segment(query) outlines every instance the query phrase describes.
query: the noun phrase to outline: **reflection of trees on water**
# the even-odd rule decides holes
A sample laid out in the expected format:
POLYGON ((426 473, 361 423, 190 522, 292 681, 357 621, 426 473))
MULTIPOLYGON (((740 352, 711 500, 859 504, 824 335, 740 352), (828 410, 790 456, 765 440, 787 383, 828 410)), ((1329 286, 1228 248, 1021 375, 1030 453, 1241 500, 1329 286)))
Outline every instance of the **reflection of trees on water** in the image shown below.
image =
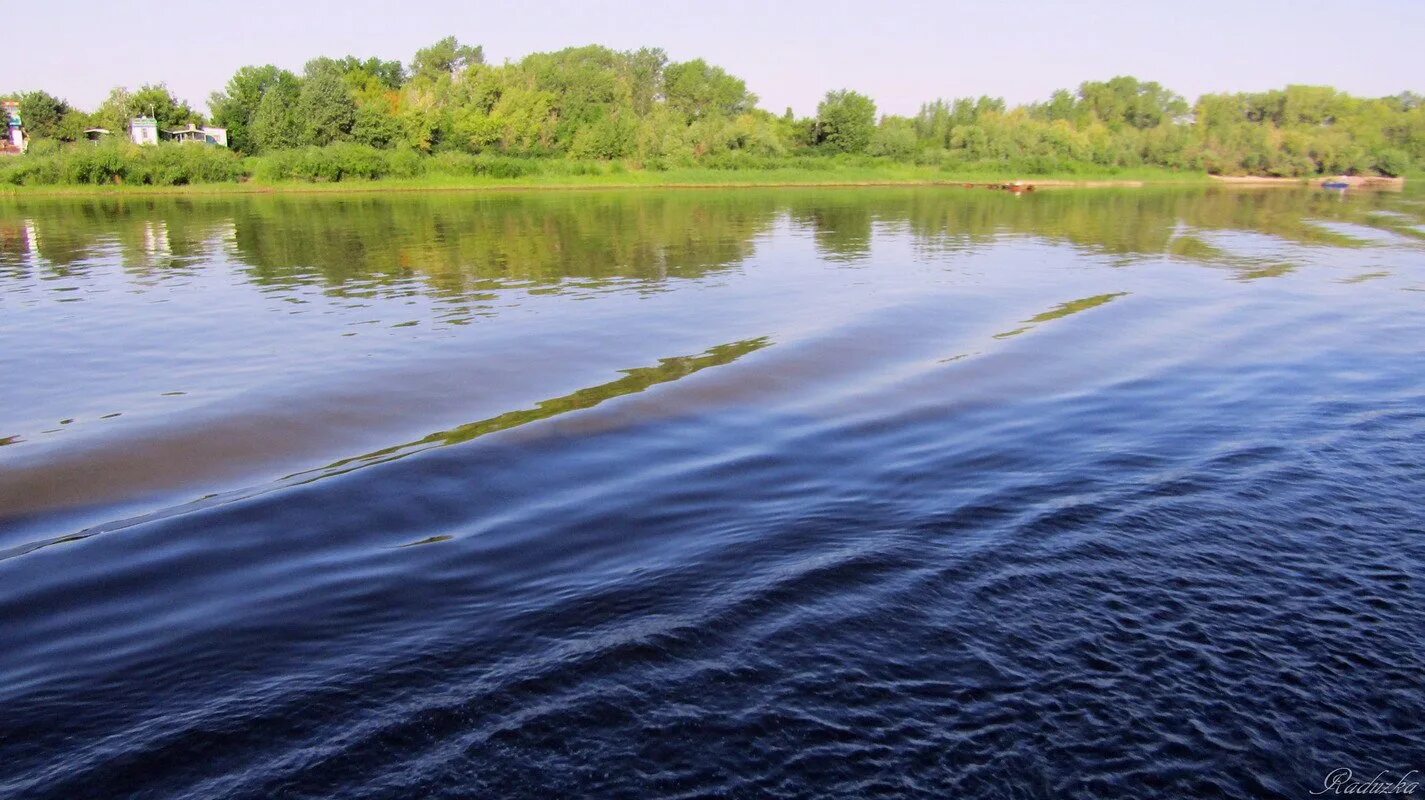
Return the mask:
POLYGON ((27 199, 0 204, 0 231, 0 260, 13 271, 28 264, 49 272, 86 267, 117 256, 133 272, 161 271, 220 254, 244 267, 255 283, 267 285, 323 284, 335 288, 407 284, 415 277, 436 293, 458 295, 516 284, 543 286, 570 279, 590 280, 691 278, 739 264, 752 254, 754 239, 770 227, 779 211, 774 198, 708 197, 693 193, 579 193, 533 195, 437 196, 254 197, 170 200, 97 199, 93 200, 27 199), (8 229, 28 224, 41 229, 36 241, 6 235, 8 229))
POLYGON ((866 236, 877 222, 910 232, 917 247, 926 254, 984 249, 1007 235, 1029 236, 1045 242, 1067 244, 1098 254, 1122 258, 1125 264, 1141 258, 1171 254, 1215 265, 1231 262, 1226 251, 1191 250, 1174 244, 1187 230, 1200 233, 1249 232, 1269 235, 1297 245, 1361 246, 1364 242, 1326 228, 1320 222, 1346 222, 1399 232, 1410 229, 1409 219, 1381 212, 1392 204, 1391 196, 1367 196, 1344 203, 1322 191, 1269 190, 1253 192, 1226 190, 1139 189, 1119 190, 1048 191, 1022 196, 999 191, 955 190, 940 192, 867 192, 865 214, 851 223, 847 214, 831 217, 806 216, 804 220, 855 226, 857 233, 842 230, 831 236, 818 232, 818 244, 866 236))
POLYGON ((454 196, 416 200, 401 198, 362 198, 324 203, 290 197, 242 208, 237 217, 237 255, 261 281, 322 279, 333 284, 421 276, 437 292, 455 294, 499 288, 511 284, 550 285, 569 279, 583 280, 693 278, 740 263, 752 254, 754 238, 772 225, 777 209, 769 197, 757 203, 683 193, 563 194, 540 195, 454 196))
POLYGON ((1018 335, 1031 330, 1041 324, 1104 305, 1120 297, 1127 296, 1126 291, 1089 296, 1059 304, 1053 308, 1024 320, 1020 327, 996 334, 994 338, 1003 339, 1018 335))
POLYGON ((621 378, 602 384, 581 389, 566 395, 542 401, 533 407, 509 412, 454 428, 433 433, 419 440, 340 460, 318 470, 287 476, 286 483, 304 483, 362 467, 403 458, 428 449, 467 442, 484 436, 564 414, 594 407, 612 399, 642 392, 656 385, 673 382, 708 368, 729 364, 746 355, 771 345, 769 337, 759 337, 717 345, 700 354, 663 358, 655 365, 624 370, 621 378))
POLYGON ((1074 247, 1124 263, 1165 256, 1237 270, 1244 278, 1282 273, 1291 265, 1238 252, 1216 240, 1227 234, 1261 233, 1291 245, 1353 247, 1366 243, 1321 223, 1343 222, 1425 240, 1425 209, 1403 197, 1365 196, 1345 201, 1320 191, 1142 190, 1053 191, 1024 196, 958 188, 904 189, 569 192, 496 194, 293 196, 206 198, 14 198, 0 202, 0 277, 71 275, 117 259, 134 276, 161 276, 221 257, 239 264, 260 285, 322 285, 341 292, 363 293, 412 288, 452 297, 468 297, 508 285, 555 286, 563 281, 691 279, 741 264, 753 254, 756 242, 782 218, 811 235, 817 254, 833 262, 857 262, 871 257, 878 229, 892 236, 904 232, 922 256, 982 250, 1010 235, 1074 247))
POLYGON ((853 262, 870 255, 874 228, 877 219, 885 216, 883 209, 853 194, 842 193, 824 197, 819 201, 812 196, 793 198, 788 206, 790 218, 798 227, 812 231, 819 254, 828 260, 840 262, 853 262))
POLYGON ((33 269, 43 275, 78 275, 117 256, 127 271, 140 275, 157 270, 196 265, 208 259, 231 230, 231 215, 220 213, 200 203, 164 198, 131 200, 40 198, 0 201, 0 274, 21 277, 33 269))

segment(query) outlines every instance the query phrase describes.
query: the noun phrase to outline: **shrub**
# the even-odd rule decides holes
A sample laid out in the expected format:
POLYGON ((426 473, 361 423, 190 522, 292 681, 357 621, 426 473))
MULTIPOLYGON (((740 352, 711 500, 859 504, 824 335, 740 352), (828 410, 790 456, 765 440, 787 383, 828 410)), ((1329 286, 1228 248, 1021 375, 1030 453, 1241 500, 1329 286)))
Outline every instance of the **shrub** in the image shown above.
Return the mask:
POLYGON ((245 172, 242 159, 228 149, 194 144, 164 144, 156 147, 126 148, 129 154, 124 167, 123 180, 127 183, 170 186, 203 183, 230 182, 241 179, 245 172))
POLYGON ((387 156, 388 172, 392 177, 407 178, 413 178, 418 177, 425 173, 427 167, 426 158, 411 148, 403 147, 390 152, 387 156))
POLYGON ((429 171, 436 174, 459 176, 474 175, 475 156, 459 151, 447 151, 438 153, 430 157, 429 165, 429 171))
POLYGON ((512 179, 539 172, 538 167, 531 161, 500 156, 483 155, 475 157, 472 167, 473 174, 494 178, 505 179, 512 179))
POLYGON ((80 143, 63 146, 32 147, 25 155, 9 159, 0 165, 0 182, 16 185, 50 185, 67 183, 96 185, 120 183, 163 186, 236 181, 244 175, 243 159, 225 148, 186 144, 163 144, 151 147, 141 147, 123 142, 108 141, 98 144, 80 143))
POLYGON ((65 182, 83 184, 104 184, 122 181, 130 161, 138 161, 131 156, 128 160, 118 147, 108 146, 81 146, 68 148, 60 156, 63 165, 62 172, 65 182))
POLYGON ((388 153, 369 146, 351 143, 340 143, 324 147, 310 147, 275 152, 258 160, 254 174, 266 181, 292 180, 310 182, 334 182, 357 179, 373 180, 390 174, 388 153))
POLYGON ((596 175, 602 174, 603 170, 598 162, 574 160, 563 160, 551 163, 551 173, 574 176, 596 175))
POLYGON ((1399 176, 1410 169, 1411 159, 1407 153, 1399 149, 1384 149, 1376 152, 1373 157, 1373 168, 1382 175, 1391 176, 1399 176))
POLYGON ((918 144, 914 130, 908 125, 882 125, 872 135, 867 149, 870 154, 900 160, 908 160, 915 154, 918 144))
POLYGON ((329 146, 326 154, 337 169, 336 180, 345 180, 358 179, 373 180, 382 177, 388 173, 387 153, 369 145, 349 143, 340 143, 329 146))
POLYGON ((7 158, 0 161, 0 182, 12 185, 50 185, 62 183, 64 178, 60 158, 56 155, 39 155, 27 154, 23 156, 7 158))

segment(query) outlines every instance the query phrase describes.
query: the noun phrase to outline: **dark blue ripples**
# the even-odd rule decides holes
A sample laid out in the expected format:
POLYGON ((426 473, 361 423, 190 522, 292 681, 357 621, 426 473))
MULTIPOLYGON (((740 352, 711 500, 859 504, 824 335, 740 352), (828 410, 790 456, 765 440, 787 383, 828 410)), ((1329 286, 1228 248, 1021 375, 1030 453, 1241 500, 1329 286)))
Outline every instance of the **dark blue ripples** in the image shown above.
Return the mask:
POLYGON ((1200 296, 1115 299, 946 364, 925 310, 866 316, 859 355, 836 325, 812 334, 771 333, 766 346, 633 383, 638 388, 391 460, 49 545, 0 561, 0 797, 323 797, 666 796, 1302 797, 1339 766, 1365 773, 1419 768, 1425 716, 1425 538, 1425 321, 1407 301, 1324 305, 1307 285, 1247 301, 1211 279, 1224 300, 1205 325, 1200 296))

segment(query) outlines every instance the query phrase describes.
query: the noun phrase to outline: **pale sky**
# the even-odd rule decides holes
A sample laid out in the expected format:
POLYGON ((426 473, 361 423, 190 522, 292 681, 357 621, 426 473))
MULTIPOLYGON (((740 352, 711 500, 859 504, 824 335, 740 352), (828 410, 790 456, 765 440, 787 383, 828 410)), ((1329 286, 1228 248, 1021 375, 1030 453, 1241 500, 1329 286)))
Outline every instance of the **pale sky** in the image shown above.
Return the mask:
POLYGON ((1192 100, 1203 92, 1260 90, 1292 83, 1329 84, 1361 95, 1378 96, 1409 89, 1425 93, 1425 0, 1356 0, 1350 3, 1303 0, 1175 0, 1171 3, 1098 0, 963 0, 851 2, 820 0, 608 2, 604 0, 420 0, 412 2, 353 0, 203 0, 169 3, 108 0, 13 0, 0 29, 0 91, 42 88, 90 110, 115 86, 162 82, 198 108, 242 65, 270 63, 296 70, 316 55, 396 58, 407 64, 416 49, 451 33, 467 43, 484 45, 487 61, 515 60, 530 52, 594 43, 622 49, 659 45, 676 61, 702 57, 745 79, 766 109, 810 114, 827 89, 850 88, 872 95, 883 113, 913 113, 925 99, 985 94, 1005 97, 1012 105, 1046 98, 1054 89, 1124 73, 1161 82, 1192 100))

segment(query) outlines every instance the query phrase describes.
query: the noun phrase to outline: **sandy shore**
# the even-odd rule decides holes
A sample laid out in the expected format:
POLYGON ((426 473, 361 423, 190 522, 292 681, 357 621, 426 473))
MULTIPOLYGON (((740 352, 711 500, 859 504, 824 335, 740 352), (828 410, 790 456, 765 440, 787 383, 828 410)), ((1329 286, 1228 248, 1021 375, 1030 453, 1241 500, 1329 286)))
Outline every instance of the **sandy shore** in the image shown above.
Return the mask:
POLYGON ((1402 191, 1406 180, 1402 177, 1395 178, 1375 176, 1344 176, 1304 178, 1257 176, 1231 176, 1209 175, 1213 181, 1220 184, 1247 186, 1294 186, 1319 185, 1327 181, 1345 183, 1351 188, 1385 191, 1402 191))

